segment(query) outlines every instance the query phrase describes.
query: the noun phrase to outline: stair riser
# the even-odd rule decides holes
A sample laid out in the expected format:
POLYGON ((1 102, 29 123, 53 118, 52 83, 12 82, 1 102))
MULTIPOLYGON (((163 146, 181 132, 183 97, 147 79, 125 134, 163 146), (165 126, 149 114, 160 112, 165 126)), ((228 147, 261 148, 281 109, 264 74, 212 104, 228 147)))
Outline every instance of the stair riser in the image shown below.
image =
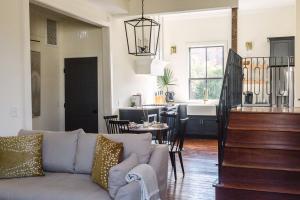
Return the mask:
POLYGON ((223 166, 221 176, 221 182, 228 184, 243 184, 259 186, 275 187, 279 187, 289 189, 300 190, 300 172, 291 171, 273 170, 263 169, 243 168, 223 166))
POLYGON ((251 131, 237 130, 233 130, 229 129, 228 132, 227 139, 227 143, 230 144, 258 144, 286 146, 289 147, 298 146, 300 143, 300 131, 299 133, 291 132, 282 132, 260 131, 251 131))
POLYGON ((299 114, 278 114, 256 113, 240 113, 234 112, 230 114, 229 127, 239 128, 244 129, 256 129, 254 130, 260 129, 264 130, 266 129, 277 131, 280 129, 284 129, 286 128, 291 129, 295 129, 299 130, 299 126, 300 116, 299 114))
POLYGON ((219 200, 298 200, 300 199, 300 195, 296 195, 284 194, 268 192, 252 191, 248 190, 232 189, 217 187, 216 190, 216 199, 219 200))
POLYGON ((285 168, 298 169, 300 165, 300 151, 287 150, 283 150, 263 149, 239 148, 225 147, 224 156, 224 162, 228 164, 237 165, 261 166, 270 167, 276 167, 276 168, 280 167, 285 168))

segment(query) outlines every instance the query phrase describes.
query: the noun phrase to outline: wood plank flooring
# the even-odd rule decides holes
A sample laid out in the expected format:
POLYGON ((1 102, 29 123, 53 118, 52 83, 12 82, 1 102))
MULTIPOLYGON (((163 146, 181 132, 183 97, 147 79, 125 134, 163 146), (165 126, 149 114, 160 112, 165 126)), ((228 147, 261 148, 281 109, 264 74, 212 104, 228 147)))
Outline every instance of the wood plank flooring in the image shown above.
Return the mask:
POLYGON ((185 174, 184 178, 181 170, 178 156, 176 154, 177 172, 177 180, 175 182, 174 173, 170 173, 172 172, 172 167, 169 161, 168 188, 168 200, 215 200, 215 190, 213 186, 212 186, 217 179, 217 173, 218 169, 216 164, 217 162, 217 140, 188 139, 187 139, 184 146, 185 150, 183 153, 184 164, 185 170, 185 174))

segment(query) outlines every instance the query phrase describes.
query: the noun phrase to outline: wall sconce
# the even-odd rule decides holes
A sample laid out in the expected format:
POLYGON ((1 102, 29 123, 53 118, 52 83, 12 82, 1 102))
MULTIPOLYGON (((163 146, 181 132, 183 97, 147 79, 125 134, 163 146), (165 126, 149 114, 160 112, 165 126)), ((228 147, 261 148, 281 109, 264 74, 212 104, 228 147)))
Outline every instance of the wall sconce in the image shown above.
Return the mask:
POLYGON ((170 53, 172 54, 170 55, 175 54, 177 53, 177 47, 175 46, 171 46, 170 53))
POLYGON ((253 42, 246 42, 245 44, 247 52, 248 51, 249 51, 253 49, 253 42))

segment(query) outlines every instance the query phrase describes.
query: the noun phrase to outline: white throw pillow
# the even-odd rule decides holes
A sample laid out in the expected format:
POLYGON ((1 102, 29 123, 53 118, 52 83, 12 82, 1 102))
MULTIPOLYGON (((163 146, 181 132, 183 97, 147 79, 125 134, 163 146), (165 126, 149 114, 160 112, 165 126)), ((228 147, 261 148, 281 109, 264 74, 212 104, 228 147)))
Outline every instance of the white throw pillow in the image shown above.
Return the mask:
POLYGON ((108 182, 109 180, 108 187, 109 193, 112 198, 116 198, 115 197, 119 189, 127 184, 125 177, 130 170, 131 170, 139 164, 137 155, 134 153, 133 153, 126 159, 117 165, 111 168, 109 172, 109 177, 108 182))

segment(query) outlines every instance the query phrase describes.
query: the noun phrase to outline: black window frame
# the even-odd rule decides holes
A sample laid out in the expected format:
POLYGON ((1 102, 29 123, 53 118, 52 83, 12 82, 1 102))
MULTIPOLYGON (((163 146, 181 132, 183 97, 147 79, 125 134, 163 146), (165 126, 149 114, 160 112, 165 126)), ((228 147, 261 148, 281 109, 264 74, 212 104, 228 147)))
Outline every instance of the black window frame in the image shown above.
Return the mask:
MULTIPOLYGON (((225 45, 214 45, 212 46, 197 46, 189 47, 189 100, 191 101, 195 101, 204 100, 202 99, 192 99, 191 96, 191 82, 197 80, 205 80, 205 85, 207 89, 208 80, 223 80, 224 76, 225 64, 225 59, 224 61, 225 55, 225 45), (207 74, 208 74, 207 67, 207 49, 210 48, 215 48, 217 47, 221 47, 222 49, 222 77, 208 77, 207 74), (202 49, 200 48, 205 48, 206 54, 206 73, 205 78, 192 78, 191 73, 191 50, 194 49, 202 49)), ((213 99, 207 99, 210 100, 215 100, 213 99)))

